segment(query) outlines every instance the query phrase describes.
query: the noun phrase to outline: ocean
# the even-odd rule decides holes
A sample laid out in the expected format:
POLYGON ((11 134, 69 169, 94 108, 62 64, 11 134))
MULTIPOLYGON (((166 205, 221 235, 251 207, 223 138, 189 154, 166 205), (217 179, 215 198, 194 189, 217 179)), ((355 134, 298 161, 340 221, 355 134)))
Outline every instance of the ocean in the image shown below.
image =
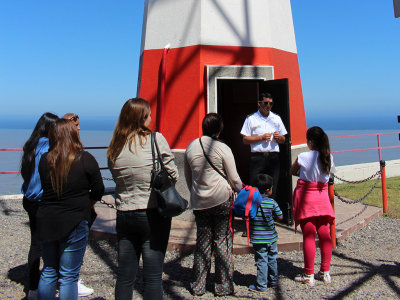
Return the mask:
MULTIPOLYGON (((351 122, 348 117, 338 118, 323 118, 323 119, 308 117, 307 122, 309 126, 317 125, 323 127, 330 137, 339 136, 397 132, 400 132, 400 124, 397 123, 397 116, 391 116, 392 121, 388 122, 388 118, 382 118, 382 122, 375 123, 375 128, 369 128, 370 124, 367 117, 351 122)), ((0 148, 22 148, 24 144, 29 137, 36 123, 37 119, 30 117, 10 117, 0 117, 0 148)), ((108 146, 112 136, 112 131, 117 117, 80 117, 80 124, 81 127, 80 136, 85 147, 108 146)), ((331 139, 330 142, 332 151, 372 148, 377 148, 377 136, 366 137, 331 139)), ((378 154, 378 150, 370 151, 343 153, 333 154, 334 160, 336 166, 375 162, 379 161, 378 154)), ((22 182, 20 175, 11 174, 4 175, 0 174, 0 195, 15 194, 19 194, 22 182)), ((22 152, 0 151, 0 171, 18 171, 22 152)), ((381 147, 396 146, 400 146, 399 134, 381 136, 381 147)), ((382 149, 382 159, 387 160, 400 159, 400 148, 382 149)), ((107 167, 106 150, 89 150, 97 160, 100 167, 107 167)), ((102 170, 102 176, 106 178, 111 178, 111 173, 107 170, 102 170)), ((113 181, 104 181, 106 186, 113 186, 113 181)))

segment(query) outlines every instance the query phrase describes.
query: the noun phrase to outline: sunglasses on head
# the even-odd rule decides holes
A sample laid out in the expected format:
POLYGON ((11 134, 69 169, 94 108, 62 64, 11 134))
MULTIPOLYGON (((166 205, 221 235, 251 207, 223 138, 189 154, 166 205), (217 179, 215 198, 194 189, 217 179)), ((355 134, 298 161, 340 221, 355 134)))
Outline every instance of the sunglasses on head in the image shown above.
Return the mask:
POLYGON ((70 120, 75 122, 80 118, 78 117, 80 116, 76 115, 72 117, 71 116, 70 120))

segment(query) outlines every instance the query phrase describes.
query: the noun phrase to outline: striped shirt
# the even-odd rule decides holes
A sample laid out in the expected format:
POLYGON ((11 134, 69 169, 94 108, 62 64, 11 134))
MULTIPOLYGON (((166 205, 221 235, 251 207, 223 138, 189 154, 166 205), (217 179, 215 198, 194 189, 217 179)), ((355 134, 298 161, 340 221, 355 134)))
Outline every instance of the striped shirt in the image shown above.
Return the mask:
POLYGON ((262 200, 258 208, 256 216, 253 220, 250 220, 250 243, 255 244, 263 244, 276 242, 278 240, 278 236, 274 224, 274 217, 279 217, 283 216, 282 212, 279 207, 275 200, 271 199, 266 195, 262 195, 262 200))

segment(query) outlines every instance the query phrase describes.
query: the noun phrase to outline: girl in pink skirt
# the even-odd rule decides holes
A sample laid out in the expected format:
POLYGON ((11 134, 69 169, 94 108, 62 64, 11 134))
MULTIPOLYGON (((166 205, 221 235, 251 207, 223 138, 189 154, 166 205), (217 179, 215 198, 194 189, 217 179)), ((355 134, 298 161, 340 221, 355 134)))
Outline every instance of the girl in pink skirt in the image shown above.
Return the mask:
POLYGON ((315 279, 323 281, 325 283, 331 283, 329 272, 332 253, 332 243, 329 228, 329 224, 333 224, 335 217, 328 195, 328 187, 329 175, 334 167, 333 158, 330 153, 329 139, 325 132, 319 127, 314 127, 308 128, 307 135, 307 145, 311 151, 300 153, 290 169, 290 174, 299 177, 293 196, 293 212, 295 224, 295 231, 299 223, 303 234, 304 273, 294 280, 311 286, 315 286, 315 279), (318 234, 321 253, 321 267, 319 272, 314 276, 314 262, 316 250, 315 239, 317 231, 318 234))

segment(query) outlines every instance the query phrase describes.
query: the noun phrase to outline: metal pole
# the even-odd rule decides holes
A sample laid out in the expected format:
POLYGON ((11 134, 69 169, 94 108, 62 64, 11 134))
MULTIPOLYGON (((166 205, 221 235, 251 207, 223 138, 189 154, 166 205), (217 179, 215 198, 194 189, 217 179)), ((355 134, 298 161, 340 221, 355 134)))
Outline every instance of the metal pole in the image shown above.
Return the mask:
POLYGON ((381 161, 381 154, 380 139, 380 135, 379 134, 377 135, 378 141, 378 149, 379 157, 379 161, 381 161))
POLYGON ((381 159, 380 164, 381 169, 382 175, 381 173, 382 187, 382 193, 383 209, 383 213, 388 213, 387 196, 386 180, 385 165, 385 161, 381 159))
POLYGON ((165 93, 165 84, 166 70, 167 58, 167 54, 170 48, 170 44, 167 44, 164 49, 163 51, 161 67, 160 89, 160 93, 157 104, 157 118, 158 120, 157 125, 157 129, 161 134, 163 131, 163 119, 164 113, 165 93))
MULTIPOLYGON (((328 192, 330 201, 334 212, 335 212, 334 203, 334 178, 331 174, 329 179, 328 186, 328 192)), ((330 233, 332 241, 332 245, 333 249, 336 249, 336 237, 335 224, 335 220, 334 218, 333 223, 330 228, 330 233)))

